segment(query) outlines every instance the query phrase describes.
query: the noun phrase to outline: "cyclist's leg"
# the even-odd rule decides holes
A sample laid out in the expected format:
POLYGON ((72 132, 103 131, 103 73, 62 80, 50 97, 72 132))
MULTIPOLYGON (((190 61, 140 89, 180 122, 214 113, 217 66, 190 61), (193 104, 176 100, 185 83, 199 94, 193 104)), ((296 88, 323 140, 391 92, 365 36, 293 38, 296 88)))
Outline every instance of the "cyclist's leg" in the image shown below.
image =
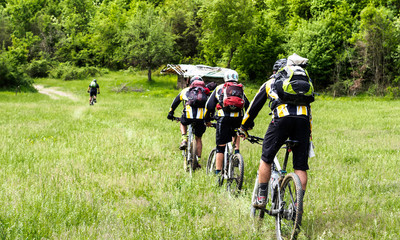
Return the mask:
POLYGON ((188 126, 191 122, 191 119, 187 119, 185 115, 186 114, 182 114, 180 124, 180 130, 182 135, 181 139, 181 143, 179 148, 182 150, 186 148, 187 144, 188 137, 187 134, 187 124, 188 126))
POLYGON ((290 129, 287 125, 289 118, 280 118, 278 119, 273 119, 270 124, 264 138, 261 158, 259 170, 259 183, 264 184, 268 183, 270 176, 270 166, 274 160, 275 156, 288 137, 290 129), (265 166, 264 164, 269 164, 269 166, 265 166))
POLYGON ((237 136, 237 134, 234 129, 239 128, 241 124, 242 118, 238 117, 236 118, 232 118, 232 124, 231 122, 232 132, 232 142, 236 143, 235 144, 235 153, 239 153, 240 145, 240 137, 237 136))
POLYGON ((296 173, 299 177, 301 182, 303 191, 307 190, 306 189, 307 181, 307 172, 305 172, 309 169, 308 162, 308 158, 310 139, 310 123, 307 118, 300 117, 292 119, 295 121, 295 128, 291 135, 291 139, 294 139, 300 142, 293 148, 293 165, 296 173))
POLYGON ((199 160, 200 160, 202 152, 202 137, 205 131, 206 131, 206 127, 203 121, 204 120, 196 120, 196 121, 194 125, 194 131, 196 143, 196 147, 197 147, 196 151, 196 155, 197 155, 199 160))
POLYGON ((216 131, 216 143, 217 147, 216 162, 216 169, 217 171, 221 171, 223 166, 224 156, 224 152, 226 144, 231 141, 231 129, 229 123, 229 117, 220 117, 217 122, 216 131))

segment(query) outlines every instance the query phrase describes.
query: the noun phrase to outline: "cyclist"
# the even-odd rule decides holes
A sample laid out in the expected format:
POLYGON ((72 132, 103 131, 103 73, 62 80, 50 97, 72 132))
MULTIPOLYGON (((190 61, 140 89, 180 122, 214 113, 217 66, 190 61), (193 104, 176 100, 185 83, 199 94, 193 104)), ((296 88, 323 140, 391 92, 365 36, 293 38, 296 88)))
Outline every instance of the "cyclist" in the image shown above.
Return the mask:
MULTIPOLYGON (((208 98, 210 93, 209 89, 205 87, 203 79, 199 76, 194 76, 190 79, 190 83, 189 87, 183 89, 174 99, 167 117, 168 119, 173 120, 174 118, 174 111, 183 100, 184 107, 180 122, 180 130, 182 135, 181 139, 181 143, 179 147, 180 150, 184 150, 187 146, 187 138, 188 140, 187 131, 187 126, 192 123, 197 147, 196 152, 199 162, 201 158, 202 148, 202 141, 201 139, 207 127, 204 124, 204 107, 205 103, 208 98), (199 86, 203 87, 207 96, 202 106, 190 106, 188 96, 191 89, 195 87, 195 86, 199 86)), ((198 167, 202 167, 198 162, 198 167)))
POLYGON ((243 106, 246 110, 249 106, 249 102, 243 91, 243 86, 238 83, 239 76, 237 72, 233 70, 229 70, 224 73, 224 80, 225 84, 218 85, 213 92, 207 102, 206 106, 205 121, 207 126, 211 126, 212 115, 217 119, 216 132, 216 147, 217 151, 216 158, 216 175, 220 174, 223 166, 223 163, 225 147, 228 142, 235 141, 235 154, 239 152, 240 138, 235 138, 236 134, 235 129, 240 127, 243 115, 243 106), (242 94, 241 98, 242 102, 242 107, 232 108, 224 105, 224 99, 226 99, 227 91, 223 91, 227 88, 227 84, 231 83, 239 85, 242 89, 242 94), (217 108, 217 112, 215 114, 215 108, 217 108))
POLYGON ((91 103, 92 99, 93 98, 94 98, 94 102, 97 102, 97 94, 100 94, 100 89, 99 84, 98 84, 96 79, 93 79, 93 80, 89 85, 87 92, 90 93, 89 103, 91 103))
MULTIPOLYGON (((302 185, 303 193, 305 193, 307 182, 308 158, 312 121, 311 110, 310 105, 299 105, 285 104, 278 98, 278 94, 272 86, 275 80, 276 73, 271 78, 262 85, 252 101, 249 108, 245 114, 240 131, 244 137, 248 136, 247 131, 251 129, 254 125, 254 120, 268 99, 270 100, 270 105, 272 112, 272 120, 265 135, 263 143, 261 160, 259 167, 259 190, 256 202, 253 202, 253 206, 259 208, 264 208, 266 205, 267 188, 271 173, 271 165, 277 152, 288 138, 299 141, 299 144, 293 147, 293 167, 295 172, 300 178, 302 185)), ((291 55, 287 60, 287 65, 292 66, 301 65, 305 67, 308 60, 297 55, 291 55)), ((279 59, 274 66, 274 70, 285 67, 286 61, 279 59)))

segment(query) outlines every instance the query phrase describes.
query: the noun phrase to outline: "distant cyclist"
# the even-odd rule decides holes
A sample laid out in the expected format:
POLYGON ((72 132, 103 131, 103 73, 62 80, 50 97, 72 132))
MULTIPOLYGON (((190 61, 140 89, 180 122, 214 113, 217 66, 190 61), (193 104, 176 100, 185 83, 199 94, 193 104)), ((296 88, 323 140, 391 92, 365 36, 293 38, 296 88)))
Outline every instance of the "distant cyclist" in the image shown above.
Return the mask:
MULTIPOLYGON (((212 115, 217 119, 216 134, 216 147, 217 151, 216 158, 216 174, 218 174, 222 171, 225 146, 226 144, 234 140, 236 135, 235 129, 239 128, 244 114, 243 109, 249 107, 249 102, 243 90, 243 85, 238 83, 239 77, 237 72, 233 70, 229 70, 224 73, 224 79, 225 83, 218 85, 211 95, 206 105, 205 121, 207 126, 211 126, 212 115)), ((239 153, 239 148, 240 138, 236 138, 235 147, 236 145, 235 153, 239 153)))
POLYGON ((90 83, 87 91, 89 92, 87 93, 90 93, 89 103, 91 104, 92 100, 93 97, 95 103, 96 101, 97 103, 97 94, 100 94, 100 89, 99 84, 98 84, 96 79, 92 79, 94 80, 90 83))
MULTIPOLYGON (((199 76, 195 76, 190 79, 190 83, 189 87, 185 88, 177 95, 172 104, 169 112, 167 118, 173 121, 174 117, 174 111, 182 101, 184 106, 180 122, 180 130, 182 135, 181 139, 181 143, 178 149, 184 150, 187 146, 187 142, 188 138, 187 133, 187 126, 192 123, 197 147, 196 152, 199 162, 201 158, 202 148, 202 136, 206 130, 206 126, 204 124, 204 110, 205 104, 209 96, 210 91, 205 85, 203 79, 199 76)), ((198 167, 201 167, 199 163, 198 167)))
POLYGON ((268 188, 268 183, 271 173, 271 165, 275 156, 281 147, 288 138, 299 141, 297 145, 292 148, 293 152, 293 167, 295 172, 299 177, 302 184, 303 194, 305 193, 307 182, 308 159, 312 120, 310 104, 314 99, 313 92, 313 87, 307 82, 311 81, 305 68, 308 60, 293 53, 288 59, 281 59, 276 62, 273 69, 274 73, 268 81, 263 84, 252 101, 249 108, 244 116, 240 130, 245 137, 248 135, 246 130, 250 130, 254 125, 254 120, 268 99, 272 114, 272 120, 265 135, 263 143, 261 160, 259 167, 259 190, 257 198, 252 206, 263 209, 266 205, 266 199, 268 188), (287 80, 284 84, 290 85, 290 80, 297 81, 298 85, 291 88, 294 89, 298 86, 308 85, 311 95, 308 101, 304 101, 300 98, 296 104, 296 94, 292 91, 291 101, 285 100, 284 96, 280 92, 278 84, 281 75, 285 75, 287 80), (286 75, 285 71, 290 73, 286 75))

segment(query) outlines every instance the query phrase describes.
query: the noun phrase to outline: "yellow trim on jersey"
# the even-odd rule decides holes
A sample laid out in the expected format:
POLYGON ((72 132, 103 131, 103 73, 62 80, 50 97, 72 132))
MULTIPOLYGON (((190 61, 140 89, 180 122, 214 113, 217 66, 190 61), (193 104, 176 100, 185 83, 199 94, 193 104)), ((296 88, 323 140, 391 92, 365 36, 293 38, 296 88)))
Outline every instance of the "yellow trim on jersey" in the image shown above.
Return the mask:
POLYGON ((186 110, 186 118, 188 119, 192 119, 193 118, 192 113, 192 107, 190 105, 186 105, 185 112, 186 110))
POLYGON ((306 106, 297 106, 297 115, 307 115, 307 110, 306 106))
POLYGON ((278 106, 277 107, 277 111, 278 117, 282 117, 287 116, 289 115, 288 108, 287 110, 286 104, 282 104, 278 106))

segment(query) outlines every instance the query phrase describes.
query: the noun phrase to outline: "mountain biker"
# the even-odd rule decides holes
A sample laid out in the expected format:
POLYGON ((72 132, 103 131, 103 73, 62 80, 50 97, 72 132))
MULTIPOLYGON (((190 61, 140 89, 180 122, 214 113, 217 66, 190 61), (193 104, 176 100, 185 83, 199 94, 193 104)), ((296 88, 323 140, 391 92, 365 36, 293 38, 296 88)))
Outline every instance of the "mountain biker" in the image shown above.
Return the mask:
POLYGON ((89 103, 91 103, 93 97, 95 103, 96 101, 97 103, 97 94, 100 94, 100 91, 99 84, 98 84, 96 79, 93 79, 93 80, 89 85, 87 92, 90 93, 89 103))
MULTIPOLYGON (((217 175, 221 172, 223 165, 224 153, 226 144, 232 141, 235 141, 235 154, 239 152, 240 138, 235 138, 236 134, 235 129, 240 127, 240 126, 244 112, 243 109, 236 109, 235 111, 231 111, 227 108, 223 106, 222 100, 224 96, 224 85, 229 82, 238 83, 239 76, 237 72, 233 70, 229 70, 224 73, 224 80, 225 84, 221 84, 217 86, 211 95, 207 102, 206 106, 205 121, 207 126, 210 127, 212 118, 214 115, 217 120, 216 131, 216 147, 217 151, 216 158, 216 169, 215 174, 217 175), (217 112, 215 114, 215 108, 217 108, 217 112)), ((249 102, 243 91, 243 106, 246 110, 249 106, 249 102)))
MULTIPOLYGON (((199 84, 203 86, 208 99, 210 93, 209 89, 205 87, 203 79, 199 76, 194 76, 190 79, 190 83, 189 87, 183 89, 174 99, 167 117, 168 119, 173 120, 174 118, 174 111, 179 105, 182 101, 184 106, 183 111, 180 122, 180 130, 182 135, 181 139, 181 143, 179 147, 180 150, 184 150, 187 146, 187 142, 188 138, 187 133, 187 125, 192 124, 194 132, 197 147, 196 152, 199 162, 201 158, 202 148, 202 136, 206 130, 206 126, 204 124, 204 105, 199 107, 193 107, 187 103, 189 103, 188 94, 190 90, 194 85, 199 84)), ((198 167, 202 167, 198 162, 198 167)))
MULTIPOLYGON (((253 202, 253 206, 259 208, 264 208, 266 205, 267 188, 271 173, 271 165, 277 152, 288 138, 299 141, 298 145, 293 148, 293 165, 294 171, 300 178, 302 185, 303 194, 305 193, 307 182, 308 159, 312 122, 311 110, 310 105, 296 105, 281 103, 278 95, 271 86, 274 83, 276 75, 272 75, 272 78, 267 81, 262 85, 252 101, 243 119, 241 128, 239 130, 244 137, 248 136, 247 130, 250 130, 254 125, 254 120, 268 99, 270 101, 270 105, 272 112, 272 120, 265 135, 263 143, 261 160, 259 167, 259 190, 257 198, 255 202, 253 202)), ((308 60, 297 55, 291 55, 287 60, 287 66, 301 65, 305 66, 308 60)), ((280 59, 276 63, 278 69, 284 67, 286 63, 280 59)))

